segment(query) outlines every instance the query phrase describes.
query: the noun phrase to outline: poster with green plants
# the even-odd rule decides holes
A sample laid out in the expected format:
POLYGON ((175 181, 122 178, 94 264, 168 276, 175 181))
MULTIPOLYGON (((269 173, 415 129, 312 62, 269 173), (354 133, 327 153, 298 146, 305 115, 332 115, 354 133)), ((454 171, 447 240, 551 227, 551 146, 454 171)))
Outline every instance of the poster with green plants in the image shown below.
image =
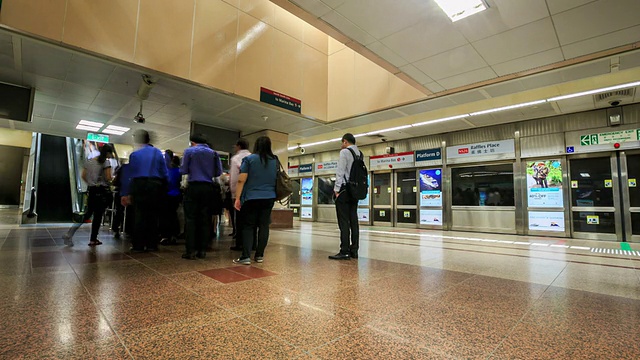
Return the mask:
POLYGON ((563 208, 562 179, 562 168, 560 160, 540 160, 527 162, 527 176, 528 202, 528 207, 553 208, 563 208))

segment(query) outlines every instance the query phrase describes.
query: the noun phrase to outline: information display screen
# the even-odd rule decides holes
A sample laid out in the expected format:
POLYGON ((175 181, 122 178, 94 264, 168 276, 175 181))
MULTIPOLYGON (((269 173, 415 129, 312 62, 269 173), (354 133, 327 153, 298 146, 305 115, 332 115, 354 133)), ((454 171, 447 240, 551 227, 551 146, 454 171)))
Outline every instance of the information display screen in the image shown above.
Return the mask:
POLYGON ((425 169, 419 171, 420 187, 420 207, 442 207, 442 169, 425 169))

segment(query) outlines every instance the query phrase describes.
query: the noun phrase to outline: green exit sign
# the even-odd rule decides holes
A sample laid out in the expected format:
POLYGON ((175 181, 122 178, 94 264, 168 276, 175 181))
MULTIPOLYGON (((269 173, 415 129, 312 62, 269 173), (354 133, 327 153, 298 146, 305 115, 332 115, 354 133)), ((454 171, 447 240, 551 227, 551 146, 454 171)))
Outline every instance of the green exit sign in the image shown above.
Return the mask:
POLYGON ((109 143, 109 136, 104 134, 100 134, 88 133, 87 138, 88 141, 91 141, 101 143, 109 143))

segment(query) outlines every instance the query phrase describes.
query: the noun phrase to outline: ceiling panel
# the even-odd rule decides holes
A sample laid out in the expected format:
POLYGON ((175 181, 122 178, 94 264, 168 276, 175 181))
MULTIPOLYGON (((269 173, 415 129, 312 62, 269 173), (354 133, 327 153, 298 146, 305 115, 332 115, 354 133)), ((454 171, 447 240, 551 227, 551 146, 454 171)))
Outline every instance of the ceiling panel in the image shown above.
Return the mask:
POLYGON ((66 81, 88 86, 99 89, 103 87, 115 69, 115 65, 110 64, 92 59, 85 56, 74 54, 71 60, 67 74, 66 81))
POLYGON ((562 46, 563 52, 567 59, 575 58, 580 56, 589 54, 636 42, 639 40, 640 26, 636 26, 625 29, 571 44, 562 46))
POLYGON ((355 24, 366 31, 375 38, 379 39, 383 38, 418 22, 426 20, 426 15, 430 9, 429 2, 420 0, 405 0, 401 1, 393 0, 352 0, 346 2, 335 10, 345 17, 352 20, 355 24))
POLYGON ((294 133, 294 135, 302 137, 308 137, 320 135, 323 135, 330 132, 334 131, 334 129, 328 126, 320 126, 300 131, 294 133))
POLYGON ((446 90, 445 88, 436 82, 431 83, 423 84, 427 89, 434 93, 436 93, 441 92, 446 90))
POLYGON ((11 36, 7 34, 3 34, 0 37, 0 67, 14 69, 14 61, 13 42, 11 36))
POLYGON ((489 8, 480 14, 482 16, 472 16, 457 22, 454 25, 468 40, 472 42, 539 20, 549 16, 547 5, 545 0, 529 0, 525 1, 503 0, 488 0, 489 8))
POLYGON ((491 97, 497 97, 506 95, 513 94, 526 90, 522 83, 519 81, 508 81, 510 82, 505 82, 494 85, 483 87, 483 90, 487 92, 491 97))
POLYGON ((53 46, 22 40, 22 60, 23 70, 27 72, 36 73, 41 76, 49 77, 61 80, 65 80, 68 66, 73 55, 69 52, 53 46))
POLYGON ((429 125, 425 125, 417 127, 411 128, 410 132, 412 136, 423 136, 457 131, 464 130, 471 128, 471 126, 465 122, 461 120, 452 120, 454 121, 440 122, 429 125))
POLYGON ((625 70, 630 69, 636 67, 640 67, 640 51, 635 51, 637 52, 630 53, 620 56, 620 70, 625 70))
POLYGON ((35 101, 34 103, 33 112, 33 116, 36 116, 42 118, 46 118, 50 119, 53 117, 56 106, 55 104, 52 104, 39 101, 35 101))
POLYGON ((551 14, 555 14, 569 10, 579 6, 593 2, 597 1, 599 0, 553 0, 551 1, 547 1, 548 6, 551 14))
POLYGON ((365 45, 370 44, 377 40, 372 36, 367 33, 362 29, 337 12, 336 11, 332 11, 321 18, 326 21, 346 35, 361 44, 365 45))
POLYGON ((136 93, 142 80, 140 72, 121 67, 117 67, 111 74, 105 85, 101 89, 129 96, 134 96, 136 93))
POLYGON ((427 112, 456 105, 451 99, 447 97, 437 98, 420 102, 415 104, 403 106, 397 109, 408 115, 414 115, 427 112))
POLYGON ((449 97, 452 101, 458 104, 464 104, 482 100, 485 100, 486 98, 483 94, 478 91, 474 90, 472 91, 468 91, 461 93, 455 94, 449 97))
POLYGON ((487 62, 492 65, 555 48, 559 47, 553 24, 550 18, 543 19, 472 43, 474 47, 487 62))
POLYGON ((52 78, 41 76, 26 72, 23 72, 23 83, 28 86, 35 87, 38 93, 45 95, 54 96, 58 96, 61 94, 64 87, 64 81, 52 78))
POLYGON ((393 65, 397 67, 401 67, 408 64, 408 61, 403 58, 394 52, 389 48, 380 42, 375 42, 366 46, 366 47, 393 65))
POLYGON ((495 78, 497 76, 493 70, 488 67, 476 70, 444 79, 438 81, 438 83, 447 89, 451 89, 465 85, 483 81, 495 78))
POLYGON ((468 43, 462 34, 453 27, 450 20, 446 17, 442 11, 428 13, 428 19, 380 40, 383 44, 402 57, 412 63, 419 60, 462 46, 468 43))
POLYGON ((553 20, 559 40, 562 45, 574 43, 580 41, 638 25, 640 24, 640 18, 637 13, 640 13, 640 1, 634 0, 599 0, 570 10, 559 14, 553 15, 553 20))
POLYGON ((317 17, 320 17, 328 13, 332 10, 328 5, 319 0, 290 0, 294 3, 303 9, 317 17))
MULTIPOLYGON (((436 81, 473 70, 487 67, 487 64, 474 48, 472 45, 465 45, 445 52, 416 62, 416 67, 428 76, 436 81)), ((427 81, 420 81, 420 83, 427 83, 427 81)))
POLYGON ((81 120, 85 120, 99 122, 104 123, 108 121, 111 117, 110 115, 83 110, 65 106, 59 105, 57 107, 53 117, 53 119, 58 120, 65 121, 77 124, 81 120))
POLYGON ((562 52, 560 48, 554 48, 554 49, 543 51, 539 53, 526 56, 490 66, 500 76, 502 76, 528 70, 558 62, 565 60, 562 52))

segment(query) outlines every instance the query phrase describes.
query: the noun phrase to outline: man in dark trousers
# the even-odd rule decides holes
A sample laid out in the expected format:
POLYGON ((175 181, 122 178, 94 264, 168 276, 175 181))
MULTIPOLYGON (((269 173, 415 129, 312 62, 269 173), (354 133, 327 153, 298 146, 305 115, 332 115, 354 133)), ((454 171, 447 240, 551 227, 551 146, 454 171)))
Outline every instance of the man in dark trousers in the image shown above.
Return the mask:
POLYGON ((355 144, 356 142, 354 135, 347 133, 342 138, 341 148, 336 175, 336 179, 334 189, 335 203, 338 223, 340 231, 340 252, 335 255, 329 256, 329 259, 338 260, 348 260, 352 258, 358 259, 359 239, 359 226, 357 212, 358 200, 350 197, 346 190, 346 185, 349 179, 352 166, 354 162, 354 157, 350 149, 359 157, 360 152, 355 144))
POLYGON ((181 258, 192 260, 205 257, 207 248, 210 238, 210 231, 212 224, 211 208, 214 196, 213 178, 221 175, 223 171, 220 158, 216 152, 208 146, 206 136, 199 134, 195 134, 190 137, 191 147, 185 150, 180 170, 182 174, 188 175, 188 184, 184 198, 184 206, 186 225, 186 251, 181 258))
MULTIPOLYGON (((231 159, 230 170, 230 192, 232 197, 231 202, 235 205, 235 197, 238 180, 243 159, 252 153, 248 150, 249 144, 247 140, 240 138, 234 146, 235 154, 231 159)), ((242 228, 243 228, 241 212, 234 209, 230 211, 230 216, 233 216, 235 220, 234 234, 235 238, 235 245, 231 247, 231 250, 238 251, 242 251, 243 244, 242 235, 242 228), (231 215, 232 211, 234 215, 231 215)))
POLYGON ((159 238, 159 218, 167 180, 167 170, 163 156, 160 150, 150 145, 150 134, 144 130, 137 130, 134 134, 134 142, 137 148, 130 156, 128 165, 123 171, 121 194, 121 202, 124 207, 133 203, 134 215, 134 228, 132 246, 132 252, 157 251, 159 238))

